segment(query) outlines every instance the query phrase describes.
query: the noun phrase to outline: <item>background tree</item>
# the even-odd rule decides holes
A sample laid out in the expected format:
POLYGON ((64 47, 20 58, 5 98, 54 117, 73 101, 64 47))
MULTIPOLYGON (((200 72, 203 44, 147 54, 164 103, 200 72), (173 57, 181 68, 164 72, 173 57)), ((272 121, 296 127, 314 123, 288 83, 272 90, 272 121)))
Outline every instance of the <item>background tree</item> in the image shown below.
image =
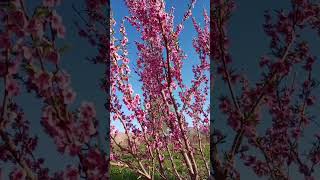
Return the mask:
POLYGON ((99 133, 95 107, 93 103, 84 101, 79 107, 71 108, 76 98, 76 94, 71 86, 71 77, 61 65, 61 57, 65 49, 58 41, 62 42, 66 31, 62 18, 58 13, 56 9, 62 2, 57 0, 42 0, 33 6, 22 0, 13 0, 11 1, 1 1, 0 8, 0 76, 2 84, 1 89, 2 97, 0 127, 0 154, 1 166, 4 170, 5 179, 9 178, 14 180, 25 179, 108 179, 108 158, 101 147, 98 138, 99 133), (42 108, 41 121, 32 120, 33 123, 41 123, 44 132, 53 140, 57 151, 66 156, 75 158, 76 162, 70 162, 62 171, 55 171, 43 165, 46 157, 38 157, 35 151, 39 138, 44 138, 32 134, 30 123, 26 118, 26 113, 16 100, 25 91, 33 95, 40 100, 42 108), (26 7, 32 7, 32 12, 28 11, 26 7))
POLYGON ((271 11, 266 11, 265 16, 264 31, 270 39, 270 51, 261 57, 259 64, 260 68, 258 81, 253 82, 245 76, 247 72, 236 69, 234 61, 229 50, 231 40, 227 36, 227 28, 236 1, 226 0, 224 1, 211 1, 211 61, 215 67, 215 79, 221 79, 227 90, 219 99, 219 109, 223 116, 219 119, 215 118, 218 113, 212 116, 211 120, 216 119, 212 121, 211 142, 212 179, 240 179, 241 172, 239 168, 239 162, 250 168, 259 177, 266 177, 270 179, 293 179, 296 175, 289 170, 296 167, 299 173, 306 179, 316 179, 315 175, 319 162, 319 140, 317 130, 310 131, 312 126, 317 124, 317 114, 318 110, 314 110, 316 103, 316 93, 318 82, 315 77, 314 68, 317 58, 311 53, 308 41, 305 37, 307 30, 315 31, 319 36, 320 23, 319 19, 320 7, 319 1, 297 0, 290 1, 290 6, 286 9, 271 11), (226 119, 227 125, 225 129, 217 128, 219 124, 223 124, 222 119, 226 119), (230 127, 235 135, 227 135, 224 131, 230 127), (313 140, 313 144, 307 144, 310 140, 310 133, 313 140), (260 124, 268 124, 263 126, 260 124))

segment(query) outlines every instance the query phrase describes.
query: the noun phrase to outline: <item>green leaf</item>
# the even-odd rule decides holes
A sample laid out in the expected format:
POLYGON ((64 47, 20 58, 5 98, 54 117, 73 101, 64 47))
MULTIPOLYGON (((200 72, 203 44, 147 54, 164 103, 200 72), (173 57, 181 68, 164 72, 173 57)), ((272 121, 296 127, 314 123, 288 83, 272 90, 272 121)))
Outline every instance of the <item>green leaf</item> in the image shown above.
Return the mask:
POLYGON ((50 15, 50 12, 48 8, 44 7, 39 7, 37 8, 36 8, 34 16, 37 17, 46 17, 50 15))
POLYGON ((25 64, 23 65, 25 70, 28 71, 36 72, 36 68, 35 70, 34 67, 32 65, 28 64, 25 64))

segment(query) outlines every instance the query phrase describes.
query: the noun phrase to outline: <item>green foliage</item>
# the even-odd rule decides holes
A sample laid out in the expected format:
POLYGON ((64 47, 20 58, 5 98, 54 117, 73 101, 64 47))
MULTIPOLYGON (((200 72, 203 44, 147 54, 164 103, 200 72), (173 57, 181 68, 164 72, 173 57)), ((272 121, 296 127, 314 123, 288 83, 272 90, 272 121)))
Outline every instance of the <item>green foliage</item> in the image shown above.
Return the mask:
POLYGON ((50 15, 50 10, 48 8, 44 7, 37 7, 35 11, 35 12, 34 16, 37 17, 46 17, 50 15))
POLYGON ((124 168, 116 166, 111 166, 111 169, 110 176, 112 180, 134 180, 138 179, 138 175, 137 175, 127 168, 124 168))
MULTIPOLYGON (((129 180, 138 179, 139 175, 135 173, 131 170, 130 169, 125 167, 111 166, 111 179, 120 180, 129 180)), ((177 171, 183 176, 188 176, 188 172, 185 165, 182 161, 182 155, 178 152, 172 152, 172 155, 177 168, 177 171)), ((196 154, 196 159, 198 166, 199 169, 205 169, 205 164, 202 159, 200 154, 196 154)), ((210 158, 210 144, 208 143, 204 143, 204 147, 203 149, 206 160, 210 158)), ((164 166, 172 168, 171 163, 169 159, 169 154, 165 152, 165 159, 167 159, 165 162, 164 166)), ((122 159, 126 159, 126 161, 134 162, 134 158, 129 155, 127 155, 122 159)), ((155 175, 154 179, 156 180, 161 179, 159 175, 156 172, 155 175)), ((175 179, 174 175, 169 175, 169 180, 173 180, 175 179)), ((201 175, 206 177, 206 174, 201 175)))

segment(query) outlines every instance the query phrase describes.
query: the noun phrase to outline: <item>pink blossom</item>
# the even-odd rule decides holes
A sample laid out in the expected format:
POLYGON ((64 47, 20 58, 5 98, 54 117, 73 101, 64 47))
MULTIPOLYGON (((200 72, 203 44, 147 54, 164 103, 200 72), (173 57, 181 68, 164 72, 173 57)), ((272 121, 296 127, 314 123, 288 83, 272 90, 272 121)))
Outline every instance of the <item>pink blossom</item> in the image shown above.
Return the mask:
POLYGON ((11 75, 17 74, 19 72, 20 64, 21 64, 19 60, 20 59, 15 59, 14 61, 8 64, 8 74, 11 75))
POLYGON ((27 28, 27 32, 31 34, 36 37, 38 37, 42 36, 44 32, 43 31, 43 27, 41 21, 41 20, 34 18, 35 19, 31 19, 28 23, 27 28))
POLYGON ((51 20, 52 27, 56 30, 58 37, 63 38, 64 38, 65 34, 65 30, 66 31, 64 26, 62 22, 62 19, 60 15, 58 15, 56 11, 53 11, 51 17, 50 22, 51 20))
POLYGON ((70 84, 70 76, 67 72, 63 71, 59 71, 54 77, 55 81, 57 82, 60 87, 65 88, 69 86, 70 84))
POLYGON ((96 113, 93 103, 87 102, 82 102, 80 109, 79 108, 80 113, 80 117, 83 119, 91 119, 95 118, 96 114, 96 113))
POLYGON ((66 30, 65 26, 62 25, 58 27, 57 30, 57 34, 59 38, 64 38, 66 34, 66 30))
POLYGON ((64 102, 67 104, 69 104, 73 103, 76 97, 76 93, 70 88, 66 89, 63 91, 64 102))
POLYGON ((0 33, 0 48, 9 48, 11 46, 11 42, 9 36, 9 34, 5 33, 0 33))
POLYGON ((54 64, 58 64, 60 59, 60 57, 59 53, 55 51, 52 51, 47 54, 47 59, 54 64))
POLYGON ((0 62, 0 76, 5 76, 7 72, 7 68, 6 63, 4 63, 0 62))
POLYGON ((36 82, 34 82, 37 86, 39 89, 44 90, 50 87, 51 85, 51 75, 46 72, 44 72, 40 71, 36 76, 37 77, 33 80, 36 82))
POLYGON ((9 15, 9 19, 8 19, 10 23, 14 25, 19 27, 20 28, 24 28, 26 26, 27 22, 26 18, 24 14, 21 10, 18 10, 13 12, 9 15))
POLYGON ((19 94, 20 90, 20 88, 18 84, 15 80, 11 79, 7 82, 6 87, 6 91, 7 91, 9 96, 11 97, 16 96, 19 94))
POLYGON ((64 174, 66 180, 78 180, 80 179, 80 175, 78 170, 79 169, 74 167, 68 166, 65 172, 65 176, 64 174))
POLYGON ((146 109, 150 109, 150 103, 146 103, 145 107, 146 105, 146 109))
POLYGON ((20 169, 16 169, 18 168, 15 169, 11 172, 10 177, 12 180, 21 180, 25 179, 26 175, 25 172, 20 169))
POLYGON ((32 49, 28 47, 24 46, 23 49, 24 58, 29 59, 27 60, 31 59, 32 55, 32 49))
POLYGON ((65 152, 69 153, 71 156, 75 156, 79 154, 81 150, 81 146, 73 143, 71 144, 66 146, 65 152))
POLYGON ((52 9, 52 7, 60 5, 61 1, 62 0, 43 0, 43 5, 47 7, 51 7, 52 9))

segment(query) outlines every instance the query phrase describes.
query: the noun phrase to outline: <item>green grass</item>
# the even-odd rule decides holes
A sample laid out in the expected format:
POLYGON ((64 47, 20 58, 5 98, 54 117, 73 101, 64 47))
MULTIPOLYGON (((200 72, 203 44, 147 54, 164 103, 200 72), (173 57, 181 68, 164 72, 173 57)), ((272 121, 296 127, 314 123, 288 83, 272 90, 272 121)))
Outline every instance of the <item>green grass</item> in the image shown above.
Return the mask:
MULTIPOLYGON (((111 179, 119 180, 122 179, 126 180, 137 179, 140 175, 129 168, 116 166, 111 166, 111 172, 110 170, 111 179)), ((178 173, 183 177, 188 177, 188 170, 183 159, 184 159, 181 153, 176 151, 172 151, 172 147, 173 145, 169 145, 173 158, 173 160, 176 166, 178 173)), ((200 178, 204 178, 208 176, 208 173, 205 167, 205 164, 200 154, 195 154, 195 159, 198 167, 200 178)), ((167 176, 170 180, 174 180, 175 178, 173 174, 172 166, 170 161, 168 152, 164 151, 165 152, 162 152, 165 157, 164 166, 168 171, 166 171, 167 176)), ((208 141, 203 141, 203 149, 206 161, 209 163, 210 155, 210 145, 208 141)), ((122 161, 128 162, 132 162, 134 164, 138 166, 135 159, 129 154, 122 154, 121 157, 122 161)), ((146 145, 142 144, 138 147, 140 152, 144 152, 147 153, 146 145)), ((156 171, 155 174, 155 178, 154 176, 154 180, 161 179, 159 175, 156 171)), ((151 166, 152 164, 153 163, 148 160, 142 162, 143 164, 145 163, 151 166)), ((156 159, 155 165, 155 169, 159 169, 159 165, 156 159)), ((191 140, 195 143, 191 146, 193 146, 197 147, 198 145, 196 140, 191 140)), ((120 152, 120 149, 116 148, 114 150, 115 152, 119 150, 120 152)), ((145 178, 141 178, 139 179, 143 179, 145 178)))
MULTIPOLYGON (((140 176, 128 168, 115 166, 111 166, 111 172, 110 170, 111 179, 118 180, 135 180, 140 176)), ((175 163, 177 167, 177 170, 182 176, 187 177, 188 172, 185 165, 182 161, 182 159, 183 159, 181 154, 177 152, 173 152, 173 156, 175 163)), ((202 177, 206 177, 205 165, 200 156, 196 155, 195 159, 196 159, 198 166, 199 169, 202 169, 202 177)), ((209 159, 210 150, 210 146, 209 143, 205 143, 204 147, 204 151, 206 159, 209 159)), ((129 155, 127 155, 122 157, 122 158, 130 161, 134 161, 134 159, 129 155)), ((169 160, 165 161, 165 167, 171 167, 171 164, 169 160)), ((155 174, 155 180, 160 179, 159 175, 155 174)), ((167 160, 169 155, 166 152, 165 154, 167 160)), ((173 175, 172 176, 169 180, 173 180, 175 179, 173 175)))
POLYGON ((112 180, 136 180, 138 177, 138 175, 137 175, 133 172, 126 168, 123 168, 115 166, 111 166, 111 171, 110 175, 112 180))
MULTIPOLYGON (((132 171, 130 169, 116 166, 111 166, 111 173, 110 175, 112 180, 136 180, 140 177, 132 171)), ((159 175, 155 174, 155 180, 161 179, 159 175)), ((174 180, 174 177, 173 177, 169 179, 172 180, 174 180)), ((139 178, 141 179, 143 180, 143 178, 139 178)))
MULTIPOLYGON (((112 180, 137 180, 139 177, 139 175, 138 175, 129 169, 128 168, 124 168, 115 166, 111 166, 111 173, 110 175, 112 180)), ((161 179, 159 175, 155 174, 155 176, 154 180, 159 180, 161 179)), ((169 180, 175 180, 175 178, 172 174, 171 178, 169 175, 169 180)), ((180 171, 180 174, 184 174, 185 173, 181 173, 181 168, 180 170, 178 166, 178 171, 180 171)), ((143 180, 145 178, 139 178, 143 180)))

